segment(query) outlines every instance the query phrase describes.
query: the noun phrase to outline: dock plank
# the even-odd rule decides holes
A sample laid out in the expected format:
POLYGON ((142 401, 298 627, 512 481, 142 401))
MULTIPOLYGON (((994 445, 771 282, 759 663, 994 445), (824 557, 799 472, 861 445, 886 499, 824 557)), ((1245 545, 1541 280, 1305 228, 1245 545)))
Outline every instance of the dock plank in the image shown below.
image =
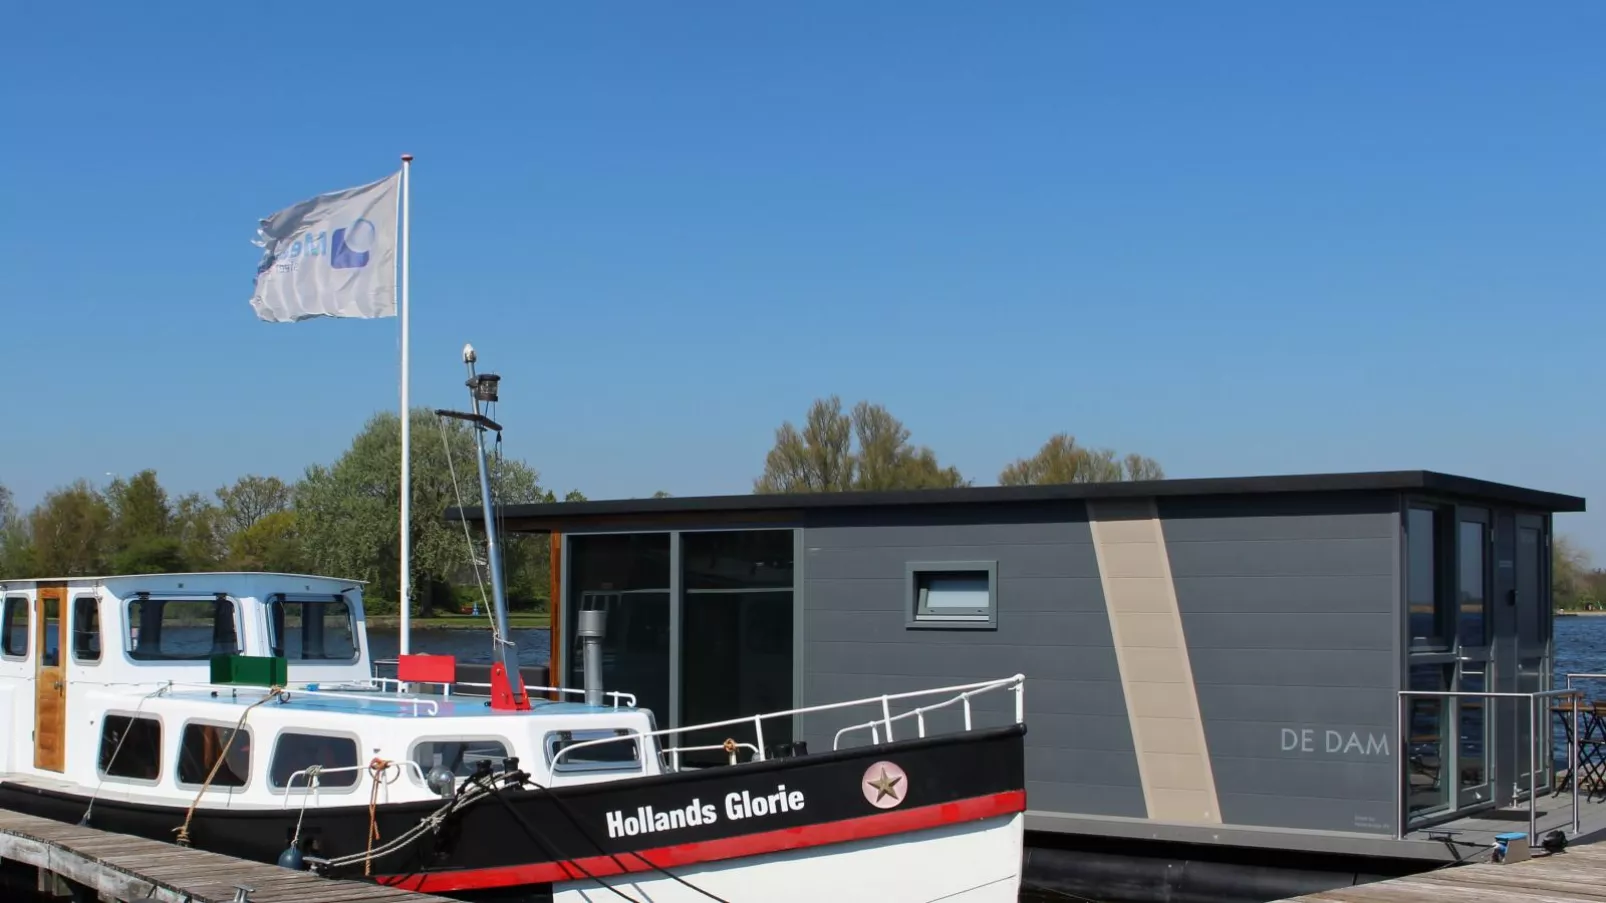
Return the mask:
POLYGON ((1289 898, 1274 903, 1462 903, 1606 903, 1606 842, 1570 847, 1559 854, 1539 855, 1518 863, 1478 863, 1444 867, 1409 876, 1289 898))
POLYGON ((455 903, 448 899, 357 880, 336 880, 169 843, 123 835, 0 809, 0 857, 39 867, 86 886, 108 899, 168 901, 175 903, 232 903, 236 884, 252 888, 251 903, 455 903))

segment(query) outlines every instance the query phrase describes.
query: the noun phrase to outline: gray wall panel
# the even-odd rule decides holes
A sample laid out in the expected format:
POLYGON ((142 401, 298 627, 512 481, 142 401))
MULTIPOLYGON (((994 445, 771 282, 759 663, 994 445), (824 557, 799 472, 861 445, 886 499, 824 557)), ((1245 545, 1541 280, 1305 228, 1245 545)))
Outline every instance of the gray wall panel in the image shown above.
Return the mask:
POLYGON ((1205 499, 1162 499, 1159 504, 1222 814, 1227 823, 1347 831, 1392 832, 1397 769, 1393 733, 1398 675, 1393 657, 1398 627, 1394 619, 1396 498, 1383 494, 1371 496, 1205 499))
MULTIPOLYGON (((1141 816, 1145 806, 1091 537, 1081 504, 1059 504, 1030 511, 1012 508, 966 515, 968 521, 948 512, 927 512, 928 521, 908 515, 875 523, 856 522, 853 511, 820 513, 805 529, 804 698, 808 704, 1026 674, 1028 801, 1032 808, 1048 807, 1086 814, 1141 816), (998 566, 998 621, 996 630, 912 630, 907 627, 905 578, 909 562, 996 561, 998 566)), ((834 731, 855 719, 828 713, 806 718, 803 731, 811 747, 830 748, 834 731)), ((975 699, 977 725, 1013 721, 1013 696, 975 699)), ((957 711, 933 715, 932 729, 963 716, 957 711)), ((895 737, 914 734, 913 721, 895 724, 895 737)))

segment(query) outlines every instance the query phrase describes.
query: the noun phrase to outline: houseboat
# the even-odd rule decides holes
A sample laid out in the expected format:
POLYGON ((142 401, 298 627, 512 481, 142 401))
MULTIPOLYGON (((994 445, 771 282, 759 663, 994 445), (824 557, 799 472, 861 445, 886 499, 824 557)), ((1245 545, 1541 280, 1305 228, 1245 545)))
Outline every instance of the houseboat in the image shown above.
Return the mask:
MULTIPOLYGON (((472 686, 449 656, 402 655, 394 677, 377 674, 368 643, 360 581, 273 573, 192 573, 0 580, 0 723, 21 727, 0 737, 0 807, 329 875, 469 899, 582 901, 605 897, 657 901, 1014 901, 1019 891, 1025 817, 1024 678, 1018 674, 802 707, 784 706, 677 728, 638 696, 604 687, 606 636, 623 629, 625 649, 640 641, 639 625, 603 604, 573 615, 582 650, 581 682, 570 687, 526 687, 510 642, 495 532, 489 538, 494 621, 489 682, 472 686), (824 741, 800 739, 812 718, 848 718, 824 741)), ((710 636, 700 654, 718 657, 727 638, 710 636)), ((469 418, 480 431, 498 426, 480 414, 478 400, 469 418)), ((480 442, 482 500, 491 502, 480 442)))
MULTIPOLYGON (((1549 564, 1555 514, 1585 510, 1583 498, 1428 470, 906 491, 656 498, 503 506, 499 528, 548 538, 554 558, 551 674, 575 678, 582 666, 577 617, 587 607, 609 608, 605 681, 627 680, 671 726, 853 695, 980 679, 1001 670, 1029 675, 1025 883, 1099 901, 1213 900, 1254 903, 1486 857, 1502 832, 1528 833, 1533 844, 1601 838, 1606 819, 1589 778, 1602 773, 1606 728, 1590 706, 1569 706, 1592 681, 1557 667, 1549 564)), ((828 743, 839 722, 828 715, 805 719, 797 738, 828 743)), ((461 509, 448 517, 480 523, 480 509, 461 509)))

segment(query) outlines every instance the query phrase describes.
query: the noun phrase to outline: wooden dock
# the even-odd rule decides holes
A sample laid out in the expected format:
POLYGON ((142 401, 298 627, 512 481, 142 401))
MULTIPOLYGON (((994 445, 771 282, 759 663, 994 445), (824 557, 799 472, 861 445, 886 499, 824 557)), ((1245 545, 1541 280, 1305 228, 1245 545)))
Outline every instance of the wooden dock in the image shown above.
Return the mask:
POLYGON ((35 868, 39 894, 85 901, 167 901, 173 903, 326 903, 456 903, 445 898, 400 890, 360 881, 327 879, 273 865, 246 861, 206 851, 0 810, 0 857, 8 873, 35 868))
POLYGON ((1440 868, 1410 876, 1290 898, 1275 903, 1432 903, 1601 903, 1606 900, 1606 842, 1569 847, 1561 853, 1547 855, 1541 850, 1526 861, 1502 863, 1484 862, 1440 868))

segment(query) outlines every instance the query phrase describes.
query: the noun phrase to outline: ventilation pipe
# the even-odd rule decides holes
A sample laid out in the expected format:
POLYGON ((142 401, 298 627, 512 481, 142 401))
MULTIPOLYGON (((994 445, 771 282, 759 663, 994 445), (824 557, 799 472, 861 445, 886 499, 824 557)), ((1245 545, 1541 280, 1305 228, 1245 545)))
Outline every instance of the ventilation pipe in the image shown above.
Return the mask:
POLYGON ((605 609, 582 609, 578 614, 578 635, 582 639, 585 701, 587 705, 598 706, 603 705, 603 667, 601 643, 605 633, 606 613, 605 609))

